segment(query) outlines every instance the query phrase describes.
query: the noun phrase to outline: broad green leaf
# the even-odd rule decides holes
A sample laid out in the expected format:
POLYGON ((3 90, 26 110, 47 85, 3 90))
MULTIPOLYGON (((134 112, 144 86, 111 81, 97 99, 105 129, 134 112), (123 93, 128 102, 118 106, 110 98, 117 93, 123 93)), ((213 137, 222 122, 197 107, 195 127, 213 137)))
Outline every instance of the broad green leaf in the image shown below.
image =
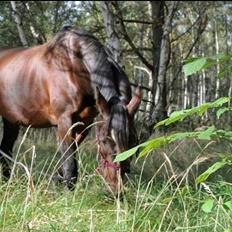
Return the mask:
POLYGON ((209 109, 213 108, 220 107, 224 104, 228 102, 229 102, 230 98, 226 97, 222 97, 212 102, 205 103, 201 105, 190 109, 178 111, 173 112, 170 116, 170 117, 159 122, 153 127, 156 128, 160 126, 165 126, 169 125, 178 121, 181 121, 187 117, 189 117, 193 115, 193 114, 197 114, 201 116, 203 114, 209 109))
POLYGON ((226 139, 232 139, 232 131, 218 130, 217 129, 216 133, 218 137, 226 139))
POLYGON ((232 211, 232 201, 228 201, 223 204, 228 210, 232 211))
POLYGON ((229 108, 222 108, 218 110, 216 114, 217 115, 217 119, 219 119, 222 114, 230 110, 229 108))
POLYGON ((163 120, 156 124, 154 128, 156 128, 160 126, 165 125, 165 126, 175 122, 178 121, 179 121, 184 118, 185 112, 183 111, 175 111, 177 112, 173 112, 170 116, 170 117, 164 120, 163 120))
POLYGON ((142 157, 151 151, 160 147, 163 145, 168 143, 168 141, 166 137, 162 136, 162 137, 157 138, 150 141, 149 142, 140 153, 139 156, 140 157, 142 157))
POLYGON ((217 129, 213 126, 212 126, 207 129, 207 130, 199 132, 197 137, 200 139, 205 140, 209 140, 213 134, 214 136, 215 134, 215 130, 217 129))
POLYGON ((183 110, 179 111, 174 111, 174 112, 170 114, 170 118, 172 118, 176 117, 181 116, 186 113, 186 110, 183 110))
POLYGON ((194 137, 196 134, 196 132, 184 132, 182 133, 176 133, 169 136, 168 139, 169 143, 179 140, 182 140, 190 137, 194 137))
POLYGON ((145 142, 136 146, 137 147, 134 147, 126 151, 121 153, 122 154, 117 155, 114 161, 115 162, 119 162, 125 160, 136 153, 136 152, 140 147, 144 147, 144 146, 146 147, 150 142, 151 141, 146 141, 148 142, 145 142))
POLYGON ((207 58, 203 57, 201 58, 196 59, 193 61, 188 63, 183 66, 183 70, 186 77, 195 73, 198 71, 199 71, 203 68, 207 61, 207 58))
MULTIPOLYGON (((164 136, 153 139, 145 142, 136 146, 136 147, 129 149, 129 150, 117 155, 114 161, 115 162, 119 162, 124 160, 135 154, 138 149, 141 148, 143 149, 139 152, 139 157, 141 157, 153 150, 159 148, 164 145, 169 144, 175 142, 173 141, 183 140, 187 138, 195 138, 207 140, 211 139, 212 136, 218 136, 219 138, 223 138, 232 139, 232 131, 216 130, 215 126, 211 126, 207 130, 198 132, 183 132, 172 134, 168 136, 164 136)), ((218 162, 213 165, 207 170, 198 177, 196 181, 197 183, 201 183, 207 179, 209 175, 213 173, 226 164, 228 164, 228 161, 224 161, 222 162, 218 162)))
POLYGON ((192 109, 188 110, 176 111, 171 114, 170 117, 157 123, 154 128, 156 128, 160 126, 164 125, 166 126, 175 122, 183 120, 183 119, 189 115, 190 112, 191 114, 192 109))
POLYGON ((201 70, 205 69, 209 69, 214 66, 217 62, 217 61, 209 57, 205 57, 207 61, 206 62, 204 66, 203 66, 201 70))
POLYGON ((218 60, 221 62, 219 63, 229 61, 231 58, 231 56, 223 53, 218 53, 220 54, 217 54, 213 56, 210 57, 211 59, 218 60))
POLYGON ((194 108, 195 110, 198 114, 198 115, 202 116, 201 115, 206 112, 207 109, 211 107, 211 103, 205 103, 199 106, 194 108))
POLYGON ((205 213, 209 213, 212 212, 213 207, 214 203, 214 200, 212 199, 207 199, 203 204, 201 208, 205 213))
POLYGON ((226 66, 228 67, 223 67, 222 71, 221 69, 220 71, 217 75, 218 78, 221 78, 225 76, 225 74, 230 73, 231 73, 232 69, 232 67, 228 66, 230 67, 226 66))
POLYGON ((186 77, 204 69, 208 69, 212 67, 217 64, 223 65, 224 63, 229 61, 230 59, 231 61, 231 57, 232 56, 221 53, 213 56, 207 57, 203 57, 191 58, 186 61, 183 67, 183 70, 186 77))
POLYGON ((225 54, 221 53, 214 55, 210 57, 210 59, 217 60, 222 59, 223 58, 225 54))
POLYGON ((221 106, 226 103, 229 102, 230 98, 228 97, 222 97, 218 99, 213 102, 212 103, 210 107, 212 108, 221 106))
POLYGON ((196 183, 198 184, 205 181, 210 175, 214 173, 218 170, 223 167, 228 163, 223 161, 221 162, 217 162, 215 163, 211 166, 204 172, 199 176, 196 179, 196 183))

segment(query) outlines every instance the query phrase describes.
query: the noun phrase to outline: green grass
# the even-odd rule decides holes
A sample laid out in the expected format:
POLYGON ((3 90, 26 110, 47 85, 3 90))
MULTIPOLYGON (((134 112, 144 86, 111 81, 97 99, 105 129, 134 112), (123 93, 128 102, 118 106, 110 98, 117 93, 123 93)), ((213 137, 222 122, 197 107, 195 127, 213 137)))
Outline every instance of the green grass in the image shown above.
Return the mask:
MULTIPOLYGON (((62 185, 58 185, 50 181, 49 177, 54 171, 54 166, 59 158, 54 131, 39 131, 29 130, 28 134, 21 144, 22 136, 18 141, 14 153, 19 161, 27 167, 30 179, 33 180, 34 186, 28 180, 28 176, 20 166, 16 164, 12 177, 9 182, 0 181, 0 231, 6 232, 21 231, 76 231, 80 232, 91 231, 113 232, 118 231, 139 231, 143 232, 156 231, 191 231, 205 232, 220 231, 227 232, 232 231, 232 209, 224 204, 232 200, 232 184, 219 178, 200 186, 186 185, 184 180, 176 182, 171 176, 163 178, 157 178, 157 171, 153 170, 151 164, 152 155, 133 164, 132 174, 130 174, 124 188, 124 194, 121 200, 114 199, 107 191, 100 177, 94 173, 97 166, 95 141, 89 138, 81 146, 78 153, 79 175, 76 190, 72 192, 68 190, 62 185), (213 201, 213 206, 208 212, 204 212, 204 205, 209 199, 213 201), (148 177, 147 172, 154 173, 148 177)), ((173 148, 165 152, 174 152, 173 148)))

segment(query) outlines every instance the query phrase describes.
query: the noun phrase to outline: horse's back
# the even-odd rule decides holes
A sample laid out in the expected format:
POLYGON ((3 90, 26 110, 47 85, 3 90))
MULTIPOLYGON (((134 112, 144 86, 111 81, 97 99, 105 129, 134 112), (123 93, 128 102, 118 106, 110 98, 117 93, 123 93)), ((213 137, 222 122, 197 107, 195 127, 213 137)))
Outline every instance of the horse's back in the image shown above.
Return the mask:
POLYGON ((1 48, 0 51, 0 67, 5 64, 9 61, 16 56, 21 53, 21 52, 26 50, 26 48, 1 48))
POLYGON ((42 46, 27 49, 22 48, 16 49, 4 49, 0 51, 0 114, 11 122, 26 125, 42 126, 44 125, 53 124, 52 121, 56 121, 54 115, 50 121, 49 119, 49 115, 51 111, 50 106, 48 88, 46 80, 48 73, 44 60, 42 58, 42 46))
POLYGON ((90 101, 90 103, 86 102, 87 97, 93 98, 93 90, 91 86, 88 72, 85 69, 81 62, 79 62, 78 69, 70 70, 71 64, 68 57, 61 52, 57 56, 48 51, 46 44, 29 49, 11 49, 0 52, 0 114, 11 122, 26 125, 31 125, 34 127, 43 127, 49 125, 57 125, 59 118, 62 114, 72 114, 86 107, 93 106, 94 102, 90 101))

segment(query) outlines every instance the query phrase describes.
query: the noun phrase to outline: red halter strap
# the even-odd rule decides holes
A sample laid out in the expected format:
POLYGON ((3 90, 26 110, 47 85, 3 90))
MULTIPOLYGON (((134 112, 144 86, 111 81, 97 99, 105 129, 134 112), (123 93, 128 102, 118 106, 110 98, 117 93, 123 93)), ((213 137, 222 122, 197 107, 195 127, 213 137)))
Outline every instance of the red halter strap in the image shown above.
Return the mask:
POLYGON ((105 157, 102 155, 100 149, 98 152, 100 156, 100 160, 101 164, 99 167, 98 166, 96 170, 99 174, 100 173, 102 168, 111 168, 115 170, 115 171, 119 171, 120 169, 120 165, 112 162, 102 157, 105 157))
MULTIPOLYGON (((120 165, 112 162, 104 158, 105 156, 102 154, 100 148, 98 151, 98 155, 100 156, 100 160, 101 164, 99 167, 98 166, 96 170, 99 174, 101 169, 102 168, 111 168, 117 171, 120 170, 120 165)), ((101 139, 99 139, 99 135, 97 132, 96 140, 98 144, 101 142, 101 139)))
POLYGON ((99 166, 96 168, 96 172, 99 174, 102 174, 102 168, 111 168, 116 171, 119 171, 120 169, 120 165, 117 164, 109 161, 105 159, 102 158, 101 161, 101 166, 99 166))
POLYGON ((101 162, 102 166, 107 168, 111 168, 117 171, 120 169, 120 165, 117 164, 109 161, 105 159, 102 158, 101 162))

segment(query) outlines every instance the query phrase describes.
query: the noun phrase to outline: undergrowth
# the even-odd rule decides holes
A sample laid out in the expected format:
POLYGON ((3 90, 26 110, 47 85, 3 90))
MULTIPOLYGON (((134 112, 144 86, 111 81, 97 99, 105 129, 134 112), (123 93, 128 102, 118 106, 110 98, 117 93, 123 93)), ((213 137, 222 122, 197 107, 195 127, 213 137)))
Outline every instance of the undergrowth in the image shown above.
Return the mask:
POLYGON ((54 171, 54 167, 59 157, 54 131, 48 131, 44 130, 38 131, 30 129, 22 144, 20 137, 13 153, 18 155, 17 160, 28 168, 29 176, 20 165, 16 164, 10 180, 6 183, 1 179, 0 190, 0 231, 6 232, 21 231, 76 231, 80 232, 89 231, 126 231, 142 231, 146 232, 153 231, 191 231, 205 232, 220 231, 227 232, 232 231, 232 184, 219 175, 214 181, 202 183, 198 185, 188 180, 191 166, 200 156, 206 154, 205 146, 192 141, 186 141, 185 145, 181 142, 163 150, 159 150, 138 161, 134 160, 131 174, 127 176, 122 199, 116 199, 107 191, 100 177, 96 175, 95 170, 97 166, 96 145, 93 139, 89 138, 81 145, 78 151, 79 175, 75 191, 69 191, 62 185, 54 183, 50 177, 54 171), (188 163, 185 170, 181 170, 181 175, 176 179, 176 171, 175 162, 180 162, 179 158, 173 161, 170 156, 178 153, 193 154, 194 148, 197 155, 193 161, 188 163), (161 155, 165 158, 159 165, 155 165, 155 157, 161 155))

